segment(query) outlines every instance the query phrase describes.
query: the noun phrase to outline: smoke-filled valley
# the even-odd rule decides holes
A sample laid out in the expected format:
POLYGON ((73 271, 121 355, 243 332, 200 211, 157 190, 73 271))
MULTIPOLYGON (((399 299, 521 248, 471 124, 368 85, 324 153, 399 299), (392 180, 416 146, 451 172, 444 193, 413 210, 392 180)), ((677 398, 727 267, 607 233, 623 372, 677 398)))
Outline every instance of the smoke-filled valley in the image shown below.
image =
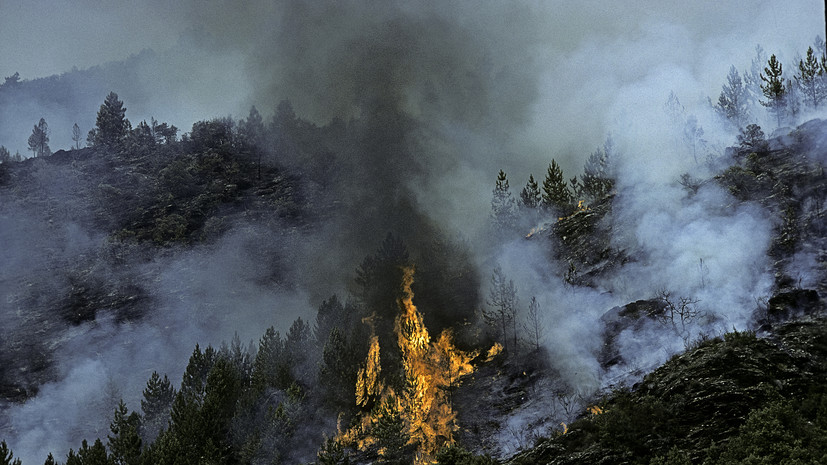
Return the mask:
MULTIPOLYGON (((9 68, 0 95, 0 463, 112 464, 189 463, 644 463, 740 463, 750 455, 774 463, 790 455, 807 464, 823 462, 827 427, 827 323, 824 318, 827 136, 827 74, 821 5, 757 2, 748 18, 742 6, 686 6, 675 16, 677 2, 619 7, 520 2, 507 4, 300 1, 164 5, 150 0, 136 2, 147 9, 168 8, 164 17, 124 25, 136 7, 106 6, 50 33, 76 42, 74 59, 31 51, 31 64, 2 45, 5 62, 44 77, 22 77, 9 68), (97 51, 80 29, 96 23, 121 26, 121 39, 97 51)), ((13 2, 0 4, 0 30, 15 31, 9 17, 29 18, 31 13, 13 2)))

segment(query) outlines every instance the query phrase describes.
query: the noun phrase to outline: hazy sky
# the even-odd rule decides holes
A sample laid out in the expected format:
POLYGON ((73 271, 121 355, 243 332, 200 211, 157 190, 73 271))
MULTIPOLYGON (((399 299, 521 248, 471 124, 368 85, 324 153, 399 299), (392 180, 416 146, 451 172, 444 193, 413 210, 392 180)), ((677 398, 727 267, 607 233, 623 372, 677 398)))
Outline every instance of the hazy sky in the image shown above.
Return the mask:
MULTIPOLYGON (((251 31, 234 29, 247 21, 257 30, 263 20, 273 18, 265 13, 274 8, 265 1, 165 2, 154 0, 117 1, 83 0, 71 1, 49 0, 0 0, 0 73, 7 76, 17 71, 25 78, 41 77, 66 71, 75 66, 81 69, 108 61, 121 59, 145 48, 162 50, 174 43, 185 30, 201 26, 209 27, 212 33, 245 36, 251 31)), ((765 0, 743 1, 703 1, 691 2, 667 0, 625 2, 579 1, 513 2, 520 5, 528 5, 537 13, 536 20, 546 24, 547 44, 553 51, 564 52, 581 46, 584 41, 596 41, 641 38, 654 23, 671 23, 684 29, 685 38, 700 43, 716 40, 710 46, 721 45, 729 38, 744 43, 774 43, 780 48, 786 47, 779 39, 787 36, 786 42, 798 45, 802 40, 811 41, 817 33, 823 35, 823 3, 815 0, 781 2, 765 0)), ((506 2, 452 2, 456 5, 473 3, 481 8, 506 2)))

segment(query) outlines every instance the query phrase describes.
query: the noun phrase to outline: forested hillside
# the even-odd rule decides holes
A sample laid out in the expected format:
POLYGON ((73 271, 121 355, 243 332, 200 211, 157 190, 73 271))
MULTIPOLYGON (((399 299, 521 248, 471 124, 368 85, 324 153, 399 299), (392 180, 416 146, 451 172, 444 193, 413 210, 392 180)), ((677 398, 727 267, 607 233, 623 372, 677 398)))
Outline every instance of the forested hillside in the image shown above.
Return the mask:
MULTIPOLYGON (((475 464, 620 463, 648 464, 823 463, 827 458, 827 361, 826 282, 827 48, 821 38, 791 61, 757 47, 734 58, 717 96, 694 98, 685 70, 670 62, 638 81, 578 89, 552 113, 573 112, 583 120, 553 123, 541 94, 559 84, 537 70, 540 27, 526 7, 499 16, 496 9, 379 7, 296 4, 278 6, 280 27, 257 27, 256 46, 222 36, 220 21, 165 52, 146 50, 125 60, 45 78, 7 77, 0 90, 0 157, 0 465, 37 463, 76 465, 311 463, 475 464), (235 77, 225 99, 251 85, 242 116, 205 116, 184 127, 179 121, 198 107, 184 103, 208 88, 209 101, 222 101, 221 85, 205 81, 182 93, 181 69, 152 81, 149 70, 204 68, 235 55, 251 60, 223 75, 235 77), (548 141, 528 127, 539 119, 568 141, 548 141), (592 111, 604 112, 611 130, 591 135, 592 111), (152 105, 177 120, 156 121, 152 105), (518 30, 501 26, 502 18, 526 25, 518 30), (610 93, 611 105, 588 103, 610 93)), ((662 32, 645 27, 639 31, 648 43, 662 32)))

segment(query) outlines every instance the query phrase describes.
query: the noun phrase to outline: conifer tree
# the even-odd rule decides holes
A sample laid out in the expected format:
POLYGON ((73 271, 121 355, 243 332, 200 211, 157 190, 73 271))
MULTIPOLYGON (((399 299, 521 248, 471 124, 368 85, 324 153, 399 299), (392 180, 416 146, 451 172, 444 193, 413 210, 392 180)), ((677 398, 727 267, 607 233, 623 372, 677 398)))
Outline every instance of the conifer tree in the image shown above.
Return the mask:
POLYGON ((543 190, 542 199, 544 207, 556 210, 558 213, 565 214, 570 210, 572 201, 572 195, 564 178, 562 170, 555 160, 552 161, 548 168, 546 177, 543 183, 543 190))
POLYGON ((516 204, 510 191, 509 184, 506 173, 500 169, 496 182, 491 203, 491 212, 490 216, 494 227, 497 231, 503 231, 513 226, 516 219, 516 204))
POLYGON ((806 58, 799 61, 799 74, 795 77, 802 91, 804 103, 810 108, 817 109, 825 98, 827 91, 823 77, 824 69, 816 57, 812 47, 808 47, 806 58))
POLYGON ((141 452, 142 442, 139 432, 141 425, 140 417, 135 411, 130 414, 122 399, 115 411, 114 418, 110 425, 110 429, 113 435, 108 437, 108 446, 110 453, 110 462, 114 465, 139 465, 141 461, 141 452))
POLYGON ((28 139, 28 148, 33 152, 33 156, 38 157, 42 157, 51 155, 51 151, 48 144, 49 140, 49 128, 44 118, 41 118, 38 123, 34 127, 32 133, 28 139))
POLYGON ((0 441, 0 465, 21 465, 21 459, 14 459, 14 455, 8 446, 4 439, 3 441, 0 441))
POLYGON ((749 113, 748 96, 741 77, 735 67, 731 65, 727 78, 727 82, 723 87, 717 103, 714 107, 717 113, 731 124, 736 129, 742 128, 749 118, 749 113))
POLYGON ((99 109, 96 120, 96 128, 90 131, 88 139, 93 146, 102 147, 109 150, 120 150, 128 134, 131 126, 129 122, 125 117, 126 108, 123 107, 123 103, 115 92, 110 92, 99 109))
POLYGON ((172 405, 175 398, 175 390, 165 374, 162 379, 157 372, 153 372, 143 392, 143 398, 141 401, 141 408, 143 412, 143 420, 141 426, 141 434, 144 441, 148 443, 154 440, 163 429, 167 428, 169 420, 169 416, 172 405))
POLYGON ((75 143, 75 149, 79 149, 80 147, 80 141, 82 137, 82 134, 80 128, 77 123, 74 123, 72 131, 72 139, 75 143))
POLYGON ((768 107, 770 112, 776 116, 778 127, 781 127, 783 118, 785 111, 785 98, 787 90, 784 84, 782 64, 778 61, 775 55, 771 55, 767 67, 764 68, 764 72, 760 76, 764 83, 760 86, 767 101, 761 101, 762 105, 768 107))
POLYGON ((522 190, 520 194, 520 198, 523 206, 532 209, 538 208, 542 202, 542 195, 538 184, 531 174, 526 185, 522 190))
POLYGON ((285 358, 284 350, 284 345, 278 332, 271 326, 265 332, 259 341, 259 345, 257 353, 253 363, 252 380, 252 384, 254 389, 261 392, 268 388, 277 387, 283 387, 289 384, 289 375, 286 371, 283 362, 285 358))

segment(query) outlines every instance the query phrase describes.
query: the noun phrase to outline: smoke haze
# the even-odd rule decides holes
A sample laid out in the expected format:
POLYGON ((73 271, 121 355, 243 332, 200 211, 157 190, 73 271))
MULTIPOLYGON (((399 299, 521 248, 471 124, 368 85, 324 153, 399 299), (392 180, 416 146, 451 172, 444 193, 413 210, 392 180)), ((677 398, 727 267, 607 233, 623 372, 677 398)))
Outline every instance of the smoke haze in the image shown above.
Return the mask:
MULTIPOLYGON (((187 131, 194 121, 229 115, 244 117, 253 103, 268 119, 282 99, 290 99, 298 115, 322 126, 334 118, 359 121, 357 144, 339 157, 352 182, 340 191, 345 212, 320 229, 296 255, 293 280, 339 270, 323 290, 281 285, 260 258, 290 263, 285 244, 268 251, 252 249, 269 232, 239 225, 211 248, 175 252, 134 269, 96 270, 121 282, 145 278, 154 313, 142 322, 124 325, 105 312, 61 341, 54 382, 42 386, 36 398, 10 409, 0 428, 25 465, 42 461, 50 450, 60 457, 82 437, 106 436, 113 399, 122 397, 136 410, 141 388, 153 370, 167 373, 176 382, 195 343, 216 345, 238 333, 245 344, 273 323, 283 332, 296 316, 309 317, 320 296, 342 290, 357 262, 391 230, 416 248, 442 233, 471 239, 484 278, 496 262, 518 283, 523 305, 532 294, 546 311, 546 345, 570 384, 596 390, 603 382, 596 356, 601 328, 596 322, 608 308, 653 296, 662 289, 697 298, 710 318, 695 330, 745 328, 757 299, 767 294, 772 284, 766 253, 773 225, 756 205, 738 206, 722 189, 707 185, 692 197, 676 183, 681 172, 708 177, 717 160, 697 162, 674 142, 674 127, 662 108, 672 90, 704 129, 710 145, 721 148, 734 142, 734 135, 718 127, 705 98, 716 99, 731 64, 747 70, 757 43, 788 64, 823 32, 821 3, 809 1, 693 2, 464 2, 329 1, 169 2, 146 0, 123 3, 0 0, 0 75, 33 79, 133 57, 129 80, 104 67, 106 77, 64 102, 15 101, 0 110, 0 144, 23 153, 32 125, 43 116, 52 128, 52 149, 69 148, 72 123, 90 130, 98 107, 109 90, 118 92, 133 123, 153 116, 187 131), (629 219, 614 226, 613 245, 641 257, 606 277, 599 289, 572 288, 557 278, 561 272, 540 249, 545 244, 522 240, 491 251, 484 233, 497 169, 506 169, 515 195, 531 173, 540 180, 553 157, 569 177, 579 174, 586 158, 611 134, 620 154, 614 217, 629 219), (63 424, 52 419, 58 405, 78 409, 60 414, 63 424)), ((80 251, 93 257, 107 247, 101 233, 67 222, 44 235, 32 234, 44 220, 13 206, 1 211, 2 277, 53 269, 80 251), (25 251, 38 250, 42 240, 62 252, 45 258, 25 251)), ((620 349, 633 365, 649 369, 683 346, 681 339, 656 330, 619 339, 620 349)), ((4 333, 14 333, 29 323, 17 317, 4 319, 4 333)), ((72 186, 43 183, 56 197, 70 196, 72 186)), ((56 278, 51 292, 62 292, 70 285, 56 278)), ((302 246, 297 238, 282 238, 285 242, 302 246)))

